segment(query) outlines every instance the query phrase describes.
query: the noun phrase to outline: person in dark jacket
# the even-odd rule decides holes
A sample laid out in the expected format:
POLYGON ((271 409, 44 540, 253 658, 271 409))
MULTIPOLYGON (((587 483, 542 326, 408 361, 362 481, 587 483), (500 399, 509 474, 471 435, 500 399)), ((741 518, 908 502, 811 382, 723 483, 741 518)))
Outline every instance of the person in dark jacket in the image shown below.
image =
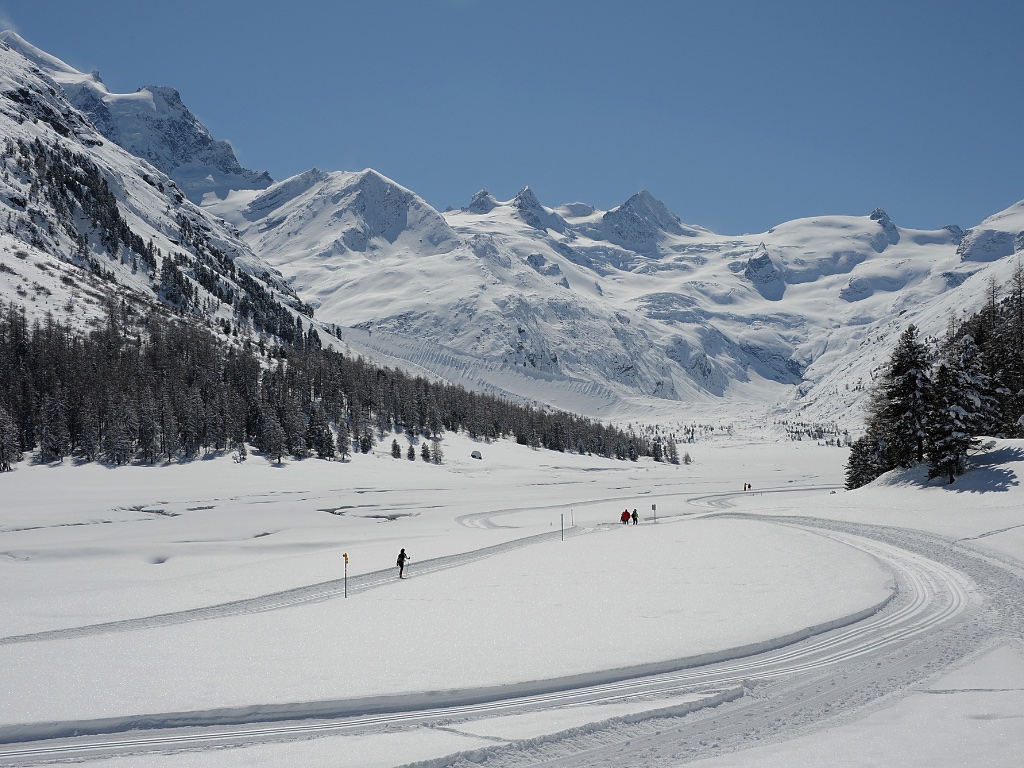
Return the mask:
POLYGON ((633 524, 637 526, 639 518, 638 514, 637 509, 634 509, 631 516, 633 524))
POLYGON ((407 560, 410 559, 406 552, 404 548, 402 548, 398 556, 396 565, 399 567, 399 578, 404 578, 404 566, 407 560))

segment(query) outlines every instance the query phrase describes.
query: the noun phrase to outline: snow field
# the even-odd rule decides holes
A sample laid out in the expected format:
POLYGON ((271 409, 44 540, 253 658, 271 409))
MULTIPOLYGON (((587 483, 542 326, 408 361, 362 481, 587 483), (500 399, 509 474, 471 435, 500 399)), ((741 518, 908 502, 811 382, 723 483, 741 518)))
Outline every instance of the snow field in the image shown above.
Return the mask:
POLYGON ((0 703, 0 721, 4 724, 114 717, 481 687, 592 673, 760 642, 864 609, 886 598, 890 575, 870 557, 819 535, 751 522, 683 518, 679 478, 700 491, 722 484, 689 469, 544 453, 505 443, 481 446, 485 460, 464 459, 476 444, 454 438, 445 446, 452 463, 441 468, 382 456, 358 456, 348 465, 308 461, 273 467, 256 456, 239 466, 226 457, 166 468, 34 467, 25 465, 3 479, 16 503, 6 507, 0 524, 5 636, 179 610, 341 577, 341 550, 350 552, 350 575, 391 568, 400 545, 412 554, 411 579, 340 599, 263 613, 79 638, 0 644, 0 664, 8 671, 0 703), (585 531, 417 578, 418 562, 557 529, 563 515, 585 531), (613 523, 625 496, 645 511, 643 525, 626 527, 613 523), (664 516, 655 527, 644 494, 659 499, 664 516), (469 514, 478 523, 490 504, 492 529, 456 521, 469 514), (39 484, 38 478, 60 472, 72 482, 39 484))
MULTIPOLYGON (((623 666, 737 646, 752 637, 772 638, 888 593, 890 574, 871 557, 823 535, 751 519, 708 518, 716 511, 808 516, 933 530, 995 554, 1022 559, 1023 508, 1016 501, 1019 442, 1001 441, 956 488, 914 487, 915 477, 894 478, 854 492, 835 491, 846 452, 802 443, 761 444, 737 438, 689 446, 696 464, 679 468, 531 451, 508 443, 481 445, 452 435, 445 443, 445 467, 386 457, 389 442, 343 466, 309 461, 274 467, 255 456, 241 466, 222 458, 163 468, 20 467, 1 479, 11 503, 0 509, 0 596, 2 600, 0 723, 67 722, 92 717, 124 718, 148 712, 156 724, 187 710, 215 719, 211 709, 279 704, 297 717, 326 701, 394 692, 428 707, 432 691, 473 690, 505 679, 525 685, 568 674, 599 675, 623 666), (3 636, 176 610, 337 579, 342 550, 351 554, 350 577, 381 573, 386 583, 353 596, 263 613, 74 639, 11 643, 3 636), (427 561, 545 532, 550 539, 430 573, 427 561), (411 580, 392 583, 394 556, 401 545, 413 555, 411 580), (625 527, 613 522, 624 507, 639 509, 643 524, 625 527), (556 537, 561 514, 578 526, 563 542, 556 537), (39 483, 37 473, 67 473, 75 482, 39 483), (472 449, 482 449, 484 461, 468 459, 472 449), (658 504, 658 525, 651 520, 650 503, 658 504), (61 615, 79 602, 81 615, 61 615)), ((889 696, 866 717, 823 726, 782 744, 752 741, 706 765, 866 764, 937 765, 974 753, 978 765, 1004 765, 1019 746, 1014 726, 1023 715, 1017 679, 1024 673, 1020 641, 1011 639, 949 677, 931 681, 902 700, 889 696)), ((257 738, 252 747, 103 759, 110 766, 361 765, 452 764, 445 756, 509 745, 516 751, 560 744, 567 733, 630 733, 628 723, 670 707, 694 706, 690 696, 660 696, 402 729, 365 730, 283 743, 257 738)))
POLYGON ((688 764, 693 768, 786 768, 797 764, 810 767, 857 768, 868 765, 898 765, 902 768, 934 768, 938 766, 983 766, 987 768, 1009 768, 1020 764, 1021 720, 1024 716, 1024 644, 1013 642, 989 650, 970 664, 923 686, 892 706, 872 712, 860 720, 784 742, 688 764))
POLYGON ((778 637, 858 611, 884 600, 890 575, 867 556, 818 536, 750 522, 694 520, 615 528, 538 545, 417 579, 414 560, 411 579, 352 597, 278 611, 101 636, 0 646, 2 665, 8 670, 0 721, 6 723, 95 718, 303 701, 347 699, 458 688, 476 688, 576 675, 701 654, 778 637), (35 693, 60 689, 59 701, 35 693))

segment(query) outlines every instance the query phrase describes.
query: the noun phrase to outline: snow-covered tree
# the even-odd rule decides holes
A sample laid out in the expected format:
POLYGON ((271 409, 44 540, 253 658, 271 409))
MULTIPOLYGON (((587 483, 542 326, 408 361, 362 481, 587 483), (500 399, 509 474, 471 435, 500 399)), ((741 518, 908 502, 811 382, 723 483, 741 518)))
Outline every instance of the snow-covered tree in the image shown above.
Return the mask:
POLYGON ((884 371, 872 402, 868 431, 875 435, 882 452, 882 461, 887 470, 897 466, 909 467, 915 462, 923 461, 927 436, 927 420, 931 387, 929 354, 923 343, 919 340, 917 327, 910 325, 902 334, 884 371))
POLYGON ((968 449, 978 441, 972 436, 971 422, 975 419, 969 409, 974 405, 962 386, 956 371, 948 364, 944 362, 939 365, 932 395, 932 401, 928 422, 928 448, 927 453, 930 477, 945 475, 952 484, 956 476, 962 473, 968 449))
POLYGON ((864 436, 854 441, 851 445, 846 469, 845 484, 846 490, 853 490, 869 483, 881 475, 884 470, 879 460, 879 449, 877 441, 868 436, 864 436))

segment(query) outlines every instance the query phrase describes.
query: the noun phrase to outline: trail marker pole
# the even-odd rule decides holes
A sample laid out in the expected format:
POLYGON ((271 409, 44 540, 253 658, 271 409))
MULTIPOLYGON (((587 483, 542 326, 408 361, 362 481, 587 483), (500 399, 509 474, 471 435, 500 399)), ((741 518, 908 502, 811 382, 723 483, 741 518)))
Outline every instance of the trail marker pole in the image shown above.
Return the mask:
POLYGON ((564 513, 560 513, 561 527, 561 540, 564 541, 564 513))
POLYGON ((657 520, 656 515, 656 504, 652 504, 652 512, 654 512, 654 522, 656 525, 657 520))
POLYGON ((347 598, 347 568, 349 560, 347 553, 343 553, 344 563, 344 597, 347 598))

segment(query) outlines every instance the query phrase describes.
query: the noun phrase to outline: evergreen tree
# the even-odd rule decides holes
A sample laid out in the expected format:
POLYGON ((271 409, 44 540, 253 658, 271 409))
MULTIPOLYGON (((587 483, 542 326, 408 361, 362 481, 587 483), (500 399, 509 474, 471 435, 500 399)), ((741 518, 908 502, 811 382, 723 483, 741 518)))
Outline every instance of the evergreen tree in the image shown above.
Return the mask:
POLYGON ((993 380, 986 372, 985 356, 970 335, 964 335, 953 347, 953 353, 949 361, 959 402, 965 413, 965 427, 972 435, 997 434, 1000 430, 1000 424, 1002 419, 999 394, 1000 387, 994 385, 993 380))
POLYGON ((338 423, 338 428, 336 440, 337 451, 343 462, 351 455, 351 446, 352 442, 351 435, 347 422, 342 418, 338 423))
POLYGON ((911 324, 901 336, 885 369, 871 406, 868 431, 876 434, 886 470, 897 466, 909 467, 915 462, 923 461, 927 434, 926 426, 931 386, 929 357, 925 347, 918 337, 918 329, 911 324))
POLYGON ((88 461, 95 461, 100 454, 101 444, 101 424, 98 416, 92 408, 85 408, 81 417, 81 431, 79 447, 83 457, 88 461))
POLYGON ((881 475, 883 471, 879 461, 879 447, 876 440, 866 435, 854 441, 851 445, 846 469, 845 486, 846 490, 853 490, 869 483, 881 475))
POLYGON ((261 437, 261 448, 267 456, 274 459, 276 463, 280 464, 283 456, 287 449, 285 433, 274 408, 268 405, 263 410, 261 437))
POLYGON ((928 451, 929 477, 945 475, 952 484, 956 476, 962 473, 968 449, 977 442, 972 436, 971 423, 975 416, 967 409, 971 407, 969 394, 963 388, 956 371, 949 364, 942 362, 937 371, 928 423, 928 451))
POLYGON ((5 407, 0 402, 0 472, 11 471, 13 464, 21 460, 22 456, 17 428, 14 421, 5 407))
POLYGON ((359 436, 359 449, 361 453, 366 454, 372 449, 376 442, 369 424, 369 422, 364 422, 363 429, 359 436))
POLYGON ((429 463, 431 460, 431 453, 428 444, 424 441, 421 447, 421 452, 420 452, 422 460, 429 463))
POLYGON ((416 455, 414 446, 411 442, 408 447, 407 454, 407 459, 411 461, 415 461, 416 455))
POLYGON ((656 438, 653 442, 652 447, 652 457, 654 461, 659 462, 663 461, 663 451, 661 442, 660 438, 656 438))
POLYGON ((70 436, 67 424, 67 411, 62 394, 59 390, 52 396, 44 396, 42 403, 40 423, 40 460, 47 463, 55 461, 62 462, 70 449, 70 436))
POLYGON ((395 458, 401 458, 401 449, 397 439, 393 439, 391 446, 391 455, 395 458))
POLYGON ((158 437, 158 411, 150 390, 146 390, 144 396, 140 399, 138 411, 138 448, 142 461, 148 464, 154 464, 160 453, 160 449, 158 437))
POLYGON ((680 459, 675 439, 670 437, 667 444, 668 448, 667 456, 670 463, 676 465, 680 465, 680 459))

